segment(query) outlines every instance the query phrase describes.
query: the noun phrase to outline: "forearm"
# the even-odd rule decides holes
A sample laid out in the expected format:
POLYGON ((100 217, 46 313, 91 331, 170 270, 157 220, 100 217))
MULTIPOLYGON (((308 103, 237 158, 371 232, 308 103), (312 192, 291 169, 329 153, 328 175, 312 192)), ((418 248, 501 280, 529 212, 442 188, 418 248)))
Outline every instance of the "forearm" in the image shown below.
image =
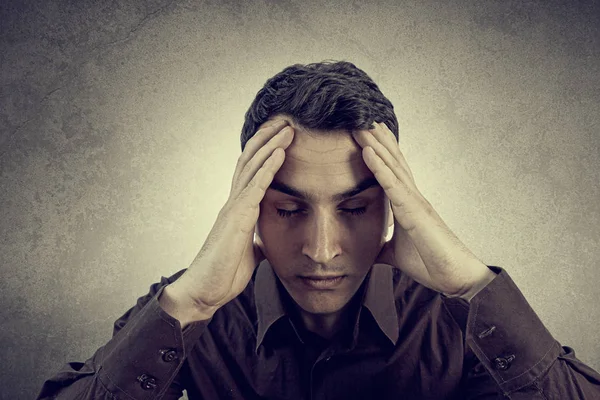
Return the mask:
POLYGON ((161 308, 158 301, 167 285, 179 276, 181 272, 168 279, 164 277, 160 283, 152 285, 150 293, 138 299, 137 305, 126 312, 115 324, 115 332, 110 341, 96 351, 94 355, 84 362, 72 362, 67 364, 59 371, 45 382, 37 399, 111 399, 124 397, 137 399, 154 398, 159 395, 164 399, 177 399, 181 396, 182 388, 178 381, 179 372, 192 347, 203 333, 209 322, 190 323, 184 331, 177 320, 161 308))
MULTIPOLYGON (((521 292, 506 272, 496 267, 491 267, 495 276, 487 285, 471 298, 468 307, 468 319, 465 329, 466 344, 476 357, 479 366, 484 368, 487 373, 471 377, 466 383, 467 392, 464 397, 468 399, 487 398, 479 394, 479 390, 486 392, 497 390, 509 397, 517 399, 530 393, 543 393, 547 398, 574 399, 585 399, 600 398, 600 375, 575 357, 572 349, 560 345, 542 323, 521 292)), ((455 299, 446 299, 449 304, 460 300, 455 299)), ((461 307, 452 307, 455 313, 461 307)), ((455 319, 460 320, 460 316, 456 314, 455 319)))

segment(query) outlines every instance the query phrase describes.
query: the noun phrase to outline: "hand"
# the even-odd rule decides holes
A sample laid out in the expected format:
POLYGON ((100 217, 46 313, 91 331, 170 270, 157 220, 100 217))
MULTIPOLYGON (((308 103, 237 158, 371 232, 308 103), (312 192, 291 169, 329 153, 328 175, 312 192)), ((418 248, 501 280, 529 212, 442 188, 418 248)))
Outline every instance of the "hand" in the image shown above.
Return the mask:
POLYGON ((375 129, 358 131, 353 134, 356 141, 363 148, 362 155, 367 166, 371 170, 389 198, 394 218, 394 230, 392 239, 385 243, 375 262, 391 265, 402 270, 423 285, 451 297, 462 297, 469 300, 496 275, 464 245, 449 228, 417 188, 411 171, 399 147, 393 134, 384 123, 375 123, 375 129))
POLYGON ((259 205, 274 176, 284 162, 285 150, 293 140, 294 132, 286 121, 280 120, 275 123, 259 130, 247 143, 243 152, 239 158, 234 174, 229 198, 217 217, 216 221, 203 246, 189 268, 179 279, 169 285, 170 296, 176 298, 177 308, 196 309, 201 317, 194 319, 209 319, 216 310, 240 294, 247 285, 255 268, 265 258, 260 249, 253 239, 255 227, 259 214, 259 205))

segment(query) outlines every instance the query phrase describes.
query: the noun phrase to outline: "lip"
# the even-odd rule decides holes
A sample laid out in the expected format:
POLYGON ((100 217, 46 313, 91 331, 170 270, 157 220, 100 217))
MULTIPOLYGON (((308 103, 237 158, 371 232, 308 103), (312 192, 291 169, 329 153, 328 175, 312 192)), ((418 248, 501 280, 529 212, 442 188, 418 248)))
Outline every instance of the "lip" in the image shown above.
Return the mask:
POLYGON ((331 289, 335 288, 345 281, 346 275, 338 275, 336 276, 300 276, 302 283, 310 288, 315 289, 331 289))

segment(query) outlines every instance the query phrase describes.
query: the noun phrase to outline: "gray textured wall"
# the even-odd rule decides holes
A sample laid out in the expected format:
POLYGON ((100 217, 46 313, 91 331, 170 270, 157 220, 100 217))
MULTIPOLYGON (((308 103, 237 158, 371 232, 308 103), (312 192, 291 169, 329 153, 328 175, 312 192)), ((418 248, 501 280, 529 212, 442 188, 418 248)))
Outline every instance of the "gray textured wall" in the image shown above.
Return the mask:
POLYGON ((598 334, 600 287, 600 109, 600 3, 544 1, 395 1, 372 3, 341 1, 328 5, 297 1, 210 2, 188 1, 1 1, 0 160, 0 252, 1 280, 0 385, 3 399, 33 398, 43 381, 67 361, 84 360, 111 337, 112 323, 155 281, 189 265, 199 249, 227 195, 239 147, 239 135, 244 113, 263 81, 289 64, 335 59, 350 60, 369 73, 395 105, 401 128, 401 145, 422 192, 466 244, 487 263, 506 268, 554 336, 595 369, 600 369, 598 334))

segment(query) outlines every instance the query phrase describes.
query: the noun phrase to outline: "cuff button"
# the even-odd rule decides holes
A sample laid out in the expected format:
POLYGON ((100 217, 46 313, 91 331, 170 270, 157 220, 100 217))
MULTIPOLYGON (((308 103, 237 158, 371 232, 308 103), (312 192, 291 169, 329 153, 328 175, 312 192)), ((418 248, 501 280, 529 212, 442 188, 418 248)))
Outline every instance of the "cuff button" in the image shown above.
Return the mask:
POLYGON ((156 380, 155 378, 151 376, 146 374, 143 374, 137 377, 138 382, 139 381, 141 386, 143 390, 151 390, 155 389, 157 385, 156 380))
POLYGON ((165 350, 160 350, 160 354, 162 355, 162 360, 166 362, 172 362, 178 359, 178 356, 176 350, 172 349, 163 349, 165 350))
POLYGON ((497 357, 494 361, 495 367, 496 369, 504 371, 510 368, 511 364, 515 357, 514 355, 509 355, 511 356, 503 357, 497 357))

